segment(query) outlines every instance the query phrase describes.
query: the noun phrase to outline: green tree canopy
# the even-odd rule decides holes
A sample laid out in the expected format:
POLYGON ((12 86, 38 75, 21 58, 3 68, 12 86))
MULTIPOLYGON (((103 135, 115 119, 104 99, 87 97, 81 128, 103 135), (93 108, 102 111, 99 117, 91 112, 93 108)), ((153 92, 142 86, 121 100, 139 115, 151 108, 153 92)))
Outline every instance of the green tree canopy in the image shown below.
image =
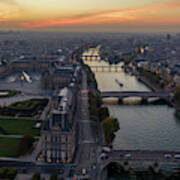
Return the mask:
POLYGON ((115 118, 111 118, 110 117, 106 118, 105 120, 103 120, 102 124, 105 136, 106 143, 109 145, 111 145, 114 139, 115 135, 114 133, 118 131, 120 129, 118 120, 115 118))
POLYGON ((177 87, 176 90, 174 97, 175 102, 179 105, 180 105, 180 87, 177 87))
POLYGON ((52 174, 50 178, 50 180, 57 180, 57 174, 52 174))
POLYGON ((32 178, 32 180, 41 180, 41 178, 40 173, 35 173, 32 178))

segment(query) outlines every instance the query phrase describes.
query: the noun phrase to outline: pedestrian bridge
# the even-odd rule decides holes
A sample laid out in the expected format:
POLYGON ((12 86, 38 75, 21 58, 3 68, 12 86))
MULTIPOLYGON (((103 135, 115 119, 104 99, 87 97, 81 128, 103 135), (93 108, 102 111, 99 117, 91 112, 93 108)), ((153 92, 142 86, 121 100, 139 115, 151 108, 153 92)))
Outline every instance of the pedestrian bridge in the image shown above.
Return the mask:
POLYGON ((115 97, 121 99, 129 97, 141 97, 143 99, 154 98, 156 97, 162 99, 166 99, 171 96, 169 95, 172 94, 168 91, 160 91, 156 92, 142 91, 104 91, 100 93, 100 94, 102 98, 106 98, 115 97))

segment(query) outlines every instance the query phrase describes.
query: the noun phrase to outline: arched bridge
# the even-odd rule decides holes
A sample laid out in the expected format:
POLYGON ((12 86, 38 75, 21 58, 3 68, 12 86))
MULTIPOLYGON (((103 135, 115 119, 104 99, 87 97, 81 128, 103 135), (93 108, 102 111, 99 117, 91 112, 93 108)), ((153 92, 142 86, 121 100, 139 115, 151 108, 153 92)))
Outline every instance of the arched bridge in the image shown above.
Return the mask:
POLYGON ((170 97, 171 93, 172 92, 166 91, 151 92, 147 91, 103 91, 105 92, 101 92, 100 94, 102 98, 116 97, 122 99, 122 98, 131 97, 139 97, 147 99, 148 98, 159 97, 157 98, 165 99, 169 97, 170 97))

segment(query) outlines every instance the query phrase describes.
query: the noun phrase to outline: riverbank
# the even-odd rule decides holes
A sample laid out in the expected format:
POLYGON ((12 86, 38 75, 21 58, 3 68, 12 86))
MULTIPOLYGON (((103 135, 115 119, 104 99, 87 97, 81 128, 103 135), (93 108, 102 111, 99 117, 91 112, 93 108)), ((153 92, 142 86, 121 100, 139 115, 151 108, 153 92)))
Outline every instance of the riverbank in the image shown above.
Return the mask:
POLYGON ((157 89, 154 85, 153 87, 152 83, 148 82, 149 81, 145 78, 139 75, 137 75, 135 74, 136 77, 138 81, 139 81, 145 85, 154 92, 157 91, 159 91, 159 89, 157 89))
POLYGON ((150 89, 153 91, 160 91, 164 90, 166 83, 162 81, 162 78, 160 76, 153 72, 147 70, 141 67, 134 66, 133 68, 128 65, 124 66, 124 71, 125 73, 128 72, 133 74, 138 80, 144 84, 150 89))
POLYGON ((103 105, 102 98, 100 97, 96 79, 94 74, 91 70, 91 69, 88 65, 84 65, 84 66, 86 69, 88 77, 87 79, 90 92, 89 93, 89 106, 90 118, 92 119, 94 127, 94 131, 99 140, 99 143, 102 145, 106 144, 107 145, 112 145, 113 141, 115 137, 115 132, 116 132, 120 129, 118 120, 116 118, 110 117, 108 108, 103 105))
MULTIPOLYGON (((141 74, 137 69, 134 71, 132 71, 132 68, 129 68, 130 71, 131 69, 131 73, 133 73, 137 79, 139 81, 149 88, 150 90, 154 92, 161 91, 166 91, 166 89, 165 88, 158 85, 158 84, 151 81, 146 77, 141 74)), ((173 95, 174 97, 173 93, 174 93, 172 90, 172 96, 171 96, 166 99, 165 99, 168 105, 175 108, 175 109, 179 111, 179 106, 178 108, 176 104, 173 100, 173 95)))

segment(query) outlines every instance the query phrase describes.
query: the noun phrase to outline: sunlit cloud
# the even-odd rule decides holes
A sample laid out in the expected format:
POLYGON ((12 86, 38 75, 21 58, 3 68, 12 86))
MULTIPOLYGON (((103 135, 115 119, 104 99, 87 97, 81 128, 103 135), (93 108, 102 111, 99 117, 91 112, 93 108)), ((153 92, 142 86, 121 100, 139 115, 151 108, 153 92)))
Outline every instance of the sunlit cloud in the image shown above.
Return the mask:
MULTIPOLYGON (((170 18, 168 17, 161 17, 161 11, 167 10, 171 12, 169 13, 173 13, 173 9, 176 8, 180 8, 180 3, 164 3, 166 4, 162 4, 154 6, 139 8, 119 9, 104 11, 92 13, 83 14, 71 17, 55 19, 49 19, 45 21, 41 21, 22 23, 21 25, 26 28, 38 28, 49 27, 53 27, 60 26, 58 27, 67 26, 76 26, 83 25, 81 26, 92 25, 109 25, 114 24, 119 25, 123 24, 124 25, 132 25, 137 23, 142 25, 144 24, 145 25, 149 23, 151 25, 167 25, 168 23, 172 24, 173 23, 178 23, 178 21, 177 14, 174 14, 174 16, 170 18)), ((180 16, 179 12, 178 17, 180 16)))
POLYGON ((22 10, 21 10, 15 2, 16 1, 10 0, 0 0, 0 20, 1 24, 3 22, 10 22, 19 18, 21 15, 22 10))
MULTIPOLYGON (((107 26, 112 27, 119 26, 117 27, 146 26, 180 26, 180 4, 179 0, 158 0, 160 1, 151 0, 151 5, 147 5, 147 1, 143 0, 137 0, 138 5, 136 6, 135 0, 126 0, 125 4, 129 4, 133 1, 134 6, 128 6, 115 9, 106 7, 107 8, 99 8, 91 9, 88 7, 81 7, 81 11, 79 7, 72 7, 72 3, 70 8, 65 9, 65 0, 60 1, 58 0, 38 0, 40 1, 32 0, 0 0, 0 28, 5 27, 17 27, 25 29, 34 29, 70 27, 103 27, 107 26), (55 1, 59 5, 62 3, 64 9, 59 6, 55 8, 55 1)), ((84 2, 83 0, 77 0, 77 3, 84 2)), ((68 0, 71 2, 75 3, 75 0, 68 0)), ((117 3, 120 6, 119 0, 117 3)), ((115 2, 114 0, 111 1, 115 2)))

